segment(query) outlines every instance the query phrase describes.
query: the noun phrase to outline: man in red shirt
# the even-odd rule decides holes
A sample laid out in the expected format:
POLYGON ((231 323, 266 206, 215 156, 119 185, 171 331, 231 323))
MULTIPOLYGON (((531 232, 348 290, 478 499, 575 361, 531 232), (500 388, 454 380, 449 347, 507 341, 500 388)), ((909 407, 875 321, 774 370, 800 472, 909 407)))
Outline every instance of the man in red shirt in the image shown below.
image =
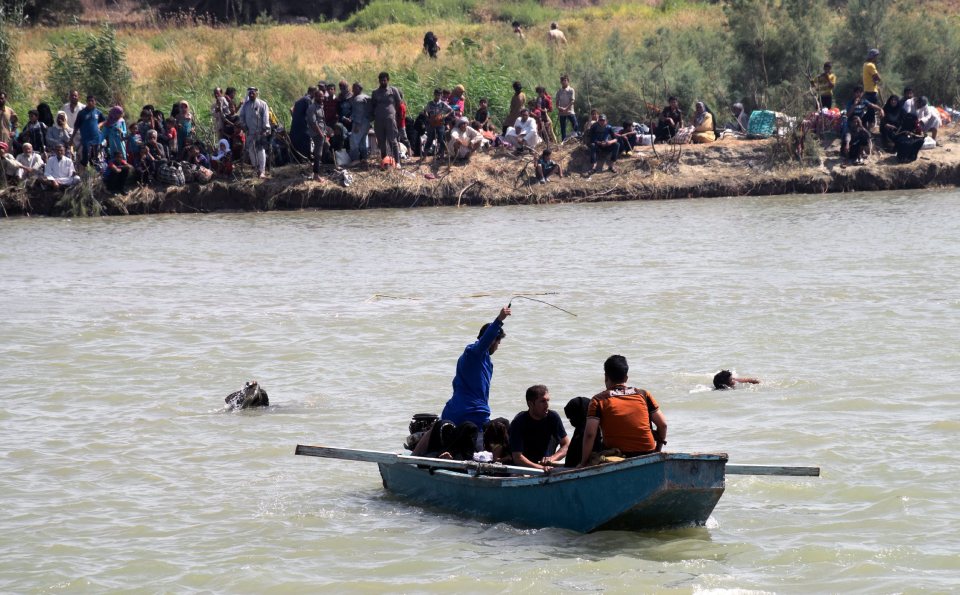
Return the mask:
POLYGON ((621 355, 612 355, 604 363, 605 382, 606 390, 594 396, 589 404, 583 440, 583 456, 579 466, 586 466, 591 454, 598 427, 603 430, 604 448, 615 448, 620 450, 623 456, 629 457, 658 452, 666 442, 667 424, 657 402, 647 391, 627 386, 629 368, 626 358, 621 355), (651 422, 657 426, 654 431, 651 422))

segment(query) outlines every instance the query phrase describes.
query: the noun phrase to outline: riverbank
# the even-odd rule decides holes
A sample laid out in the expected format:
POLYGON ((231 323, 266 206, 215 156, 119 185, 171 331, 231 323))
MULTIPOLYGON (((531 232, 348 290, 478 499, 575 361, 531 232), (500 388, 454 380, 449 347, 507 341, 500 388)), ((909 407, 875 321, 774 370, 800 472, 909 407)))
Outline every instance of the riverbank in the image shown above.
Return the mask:
POLYGON ((824 150, 820 165, 805 167, 777 162, 780 147, 776 141, 723 140, 707 145, 645 148, 617 162, 618 173, 604 172, 585 177, 589 164, 586 150, 580 145, 559 147, 554 156, 570 174, 541 186, 533 176, 532 158, 521 158, 501 150, 475 156, 470 162, 455 164, 407 161, 402 169, 382 171, 374 167, 351 170, 353 181, 348 187, 334 181, 333 168, 328 171, 330 182, 310 181, 310 165, 291 165, 275 169, 268 180, 249 178, 165 188, 137 188, 123 195, 108 195, 99 182, 90 185, 91 193, 74 192, 66 198, 63 192, 36 189, 10 188, 0 190, 0 215, 77 216, 79 200, 87 201, 87 212, 109 215, 324 209, 406 208, 418 206, 475 206, 641 200, 914 189, 960 185, 960 141, 942 136, 943 146, 921 152, 916 162, 900 165, 892 154, 878 153, 863 166, 843 166, 835 141, 824 150))

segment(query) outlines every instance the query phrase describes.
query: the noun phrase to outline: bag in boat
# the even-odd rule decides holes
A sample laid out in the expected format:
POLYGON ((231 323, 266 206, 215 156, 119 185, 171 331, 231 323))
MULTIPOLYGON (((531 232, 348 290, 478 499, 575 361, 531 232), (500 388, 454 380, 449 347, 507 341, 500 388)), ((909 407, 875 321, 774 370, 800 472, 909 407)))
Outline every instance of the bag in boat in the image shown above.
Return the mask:
POLYGON ((436 414, 425 414, 421 413, 414 415, 409 423, 408 428, 410 433, 404 443, 405 448, 412 451, 420 440, 424 433, 432 428, 434 424, 439 418, 436 414))
POLYGON ((756 110, 751 113, 748 123, 747 137, 753 139, 758 139, 767 138, 773 135, 776 127, 776 116, 775 112, 767 110, 756 110))

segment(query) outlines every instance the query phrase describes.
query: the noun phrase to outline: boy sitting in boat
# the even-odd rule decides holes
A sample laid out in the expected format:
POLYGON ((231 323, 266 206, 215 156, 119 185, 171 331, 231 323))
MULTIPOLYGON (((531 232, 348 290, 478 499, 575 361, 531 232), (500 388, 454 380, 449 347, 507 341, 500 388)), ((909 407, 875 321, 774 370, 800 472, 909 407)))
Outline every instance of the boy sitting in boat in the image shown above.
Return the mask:
POLYGON ((524 466, 540 469, 545 469, 554 465, 566 456, 570 441, 560 417, 556 412, 549 409, 550 393, 545 385, 535 385, 527 388, 526 395, 527 410, 517 414, 511 423, 509 429, 510 448, 513 453, 513 465, 524 466))
POLYGON ((626 358, 621 355, 612 355, 604 363, 605 382, 606 390, 594 396, 590 402, 584 435, 580 467, 586 466, 589 460, 598 429, 602 430, 606 447, 619 449, 624 457, 633 457, 660 451, 667 442, 667 423, 655 399, 645 390, 627 386, 629 367, 626 358), (656 425, 655 432, 652 424, 656 425))

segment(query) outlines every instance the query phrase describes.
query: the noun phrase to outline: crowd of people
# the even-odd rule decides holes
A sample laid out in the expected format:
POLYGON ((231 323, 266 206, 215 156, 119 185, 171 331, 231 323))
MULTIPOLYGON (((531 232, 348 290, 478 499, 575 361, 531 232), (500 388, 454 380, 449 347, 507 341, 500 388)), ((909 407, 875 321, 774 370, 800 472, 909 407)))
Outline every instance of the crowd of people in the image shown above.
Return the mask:
MULTIPOLYGON (((81 105, 79 91, 72 91, 55 116, 46 103, 29 112, 23 127, 0 90, 0 156, 7 182, 26 182, 60 189, 79 183, 78 168, 91 166, 101 173, 108 189, 121 192, 128 183, 182 184, 184 180, 207 181, 217 174, 230 176, 247 162, 259 178, 266 178, 270 167, 294 160, 313 163, 313 179, 324 183, 323 166, 347 167, 367 163, 376 144, 381 168, 401 167, 404 160, 412 158, 468 162, 475 153, 495 147, 533 156, 536 181, 543 184, 568 173, 553 158, 552 146, 574 137, 586 147, 590 162, 587 176, 603 169, 616 173, 616 162, 640 145, 658 143, 710 143, 726 136, 751 137, 751 116, 740 102, 732 104, 729 116, 722 125, 704 101, 695 101, 693 114, 688 120, 676 97, 670 97, 653 122, 624 121, 617 127, 595 108, 582 126, 578 116, 577 93, 564 73, 554 96, 542 85, 528 98, 520 81, 515 81, 507 114, 496 124, 487 99, 479 98, 472 119, 467 113, 467 92, 463 84, 433 89, 433 98, 418 110, 409 110, 402 91, 382 71, 376 88, 368 95, 360 82, 318 82, 290 107, 291 124, 288 133, 254 86, 240 102, 235 88, 214 89, 211 110, 213 146, 208 148, 197 133, 197 116, 186 100, 175 103, 168 116, 152 105, 143 106, 136 121, 127 125, 125 109, 117 104, 103 112, 92 94, 81 105), (559 124, 559 136, 554 129, 554 116, 559 124)), ((939 129, 950 115, 908 89, 881 102, 882 79, 877 66, 880 51, 871 49, 863 66, 863 85, 857 85, 843 112, 833 106, 837 80, 829 62, 812 82, 817 110, 802 124, 821 132, 829 125, 841 138, 841 153, 850 163, 861 164, 874 152, 874 139, 910 162, 925 142, 937 143, 939 129)), ((434 57, 439 50, 438 39, 429 31, 424 39, 424 51, 434 57)), ((554 23, 549 36, 554 44, 566 41, 554 23)))
MULTIPOLYGON (((629 385, 629 364, 623 355, 612 355, 603 364, 605 388, 591 398, 575 397, 564 406, 564 413, 575 431, 569 436, 558 413, 550 409, 551 396, 547 386, 540 384, 529 387, 525 394, 526 408, 511 419, 490 417, 489 394, 493 371, 492 355, 498 351, 505 334, 502 324, 511 313, 509 306, 501 309, 495 320, 482 326, 476 341, 466 347, 457 362, 452 394, 439 416, 416 416, 407 444, 413 455, 509 464, 540 469, 556 466, 581 467, 620 457, 627 458, 661 451, 667 440, 667 422, 656 399, 647 391, 629 385)), ((727 369, 714 375, 713 383, 716 390, 732 389, 738 384, 759 384, 756 378, 736 377, 727 369)))

